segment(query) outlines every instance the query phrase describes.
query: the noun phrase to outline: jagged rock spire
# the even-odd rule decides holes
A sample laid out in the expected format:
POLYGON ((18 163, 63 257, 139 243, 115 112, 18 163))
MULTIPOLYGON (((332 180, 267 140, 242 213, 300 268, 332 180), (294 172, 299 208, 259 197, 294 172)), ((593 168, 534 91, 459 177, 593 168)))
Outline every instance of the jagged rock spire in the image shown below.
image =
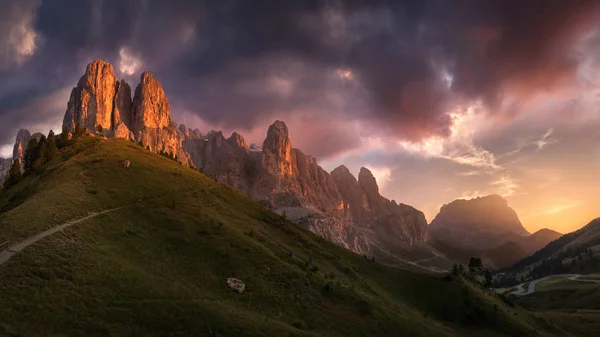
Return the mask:
POLYGON ((133 101, 133 114, 134 134, 146 128, 165 128, 171 126, 171 108, 162 86, 158 80, 148 71, 142 73, 139 83, 135 91, 135 95, 133 101))
MULTIPOLYGON (((99 125, 104 129, 108 130, 113 127, 115 99, 119 82, 115 75, 113 66, 109 63, 101 59, 96 59, 87 66, 85 74, 80 79, 76 87, 73 88, 63 122, 70 130, 74 129, 77 124, 93 130, 99 125)), ((126 110, 121 113, 130 114, 126 110)))
POLYGON ((262 158, 263 164, 272 175, 283 177, 289 177, 293 175, 292 156, 292 146, 289 137, 288 128, 284 122, 277 120, 269 127, 265 141, 263 142, 262 153, 262 158))

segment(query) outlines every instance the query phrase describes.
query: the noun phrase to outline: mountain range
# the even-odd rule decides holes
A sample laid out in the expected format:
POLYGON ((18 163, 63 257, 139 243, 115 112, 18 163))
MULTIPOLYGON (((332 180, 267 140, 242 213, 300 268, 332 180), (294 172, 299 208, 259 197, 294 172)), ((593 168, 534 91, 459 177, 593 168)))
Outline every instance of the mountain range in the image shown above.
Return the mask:
MULTIPOLYGON (((141 144, 152 151, 172 154, 183 165, 196 168, 213 179, 233 187, 265 206, 325 238, 355 252, 385 260, 391 264, 407 267, 419 267, 410 260, 427 260, 424 268, 448 267, 449 261, 439 257, 427 243, 427 222, 423 213, 413 207, 389 200, 380 195, 376 179, 367 168, 362 167, 357 180, 345 166, 340 166, 330 173, 321 168, 314 158, 293 147, 286 123, 276 120, 268 129, 262 146, 249 146, 241 135, 235 132, 228 139, 219 131, 211 131, 205 134, 175 123, 171 118, 170 104, 161 83, 149 72, 143 72, 133 94, 129 84, 115 76, 113 65, 97 58, 87 66, 86 71, 72 90, 62 125, 73 133, 78 125, 94 133, 98 132, 109 138, 124 138, 141 144)), ((31 137, 38 137, 42 134, 31 135, 28 130, 20 130, 15 143, 14 160, 21 160, 31 137)))
MULTIPOLYGON (((361 168, 357 179, 343 164, 329 173, 320 167, 314 158, 293 147, 288 128, 284 122, 276 121, 269 127, 262 145, 248 145, 242 135, 234 132, 227 138, 219 131, 203 132, 172 122, 170 104, 163 88, 157 78, 147 71, 142 73, 133 95, 129 84, 115 76, 113 66, 98 58, 87 66, 86 71, 72 90, 63 120, 63 127, 71 131, 80 126, 109 138, 123 138, 141 144, 150 151, 171 154, 183 165, 195 168, 217 181, 229 185, 266 207, 295 222, 328 240, 360 254, 376 257, 392 265, 430 270, 447 269, 453 260, 464 261, 470 256, 482 256, 492 268, 506 266, 544 246, 559 234, 549 230, 529 235, 505 199, 496 195, 468 200, 457 200, 443 206, 429 227, 423 213, 411 206, 381 196, 375 176, 366 168, 361 168)), ((31 137, 40 138, 41 134, 22 129, 17 133, 12 160, 21 160, 31 137)), ((11 160, 1 159, 0 167, 3 173, 10 167, 11 160)))

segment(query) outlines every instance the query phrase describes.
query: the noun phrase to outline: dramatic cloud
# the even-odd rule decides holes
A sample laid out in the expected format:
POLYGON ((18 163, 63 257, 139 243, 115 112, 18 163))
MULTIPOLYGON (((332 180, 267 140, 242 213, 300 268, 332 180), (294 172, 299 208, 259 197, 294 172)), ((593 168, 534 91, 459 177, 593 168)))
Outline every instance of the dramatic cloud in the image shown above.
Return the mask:
POLYGON ((0 5, 1 10, 0 15, 0 53, 0 69, 11 67, 19 66, 34 54, 40 42, 40 36, 33 27, 33 23, 39 2, 35 0, 24 0, 20 1, 12 0, 1 0, 0 5))
MULTIPOLYGON (((288 123, 294 146, 320 159, 328 169, 347 162, 355 174, 360 166, 370 166, 385 181, 383 190, 395 199, 422 206, 429 217, 446 199, 498 192, 526 208, 538 209, 521 195, 536 192, 539 185, 555 192, 557 184, 575 183, 584 194, 588 192, 553 155, 557 148, 566 156, 597 149, 593 146, 578 143, 581 126, 589 126, 588 139, 596 139, 600 123, 600 1, 590 0, 458 0, 454 1, 422 0, 339 1, 331 0, 253 1, 67 0, 41 1, 27 0, 0 0, 0 149, 10 148, 18 129, 25 126, 44 133, 60 124, 70 91, 93 58, 100 57, 114 64, 117 75, 135 86, 141 72, 148 69, 160 79, 170 100, 174 120, 205 131, 210 128, 241 132, 248 142, 262 143, 268 125, 278 118, 288 123), (538 179, 530 172, 546 170, 538 179), (436 196, 421 192, 425 188, 436 196)), ((586 198, 571 198, 586 201, 578 210, 593 206, 586 198)))

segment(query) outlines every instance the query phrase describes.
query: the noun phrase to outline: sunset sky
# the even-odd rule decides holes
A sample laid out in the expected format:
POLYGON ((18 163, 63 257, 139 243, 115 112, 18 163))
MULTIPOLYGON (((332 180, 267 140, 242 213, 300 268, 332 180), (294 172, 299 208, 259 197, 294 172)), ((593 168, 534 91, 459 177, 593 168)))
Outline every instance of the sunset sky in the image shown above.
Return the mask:
POLYGON ((248 143, 262 143, 268 126, 277 119, 287 122, 293 146, 316 157, 328 172, 343 163, 356 175, 361 165, 370 168, 377 177, 382 195, 421 209, 430 222, 443 204, 458 198, 470 198, 494 193, 504 196, 530 232, 546 227, 562 232, 574 231, 600 214, 600 1, 573 0, 355 1, 270 1, 262 0, 176 1, 142 0, 66 1, 0 0, 0 29, 0 156, 10 156, 18 128, 47 133, 49 129, 59 130, 70 93, 89 62, 98 57, 113 63, 117 75, 135 87, 143 70, 150 70, 161 81, 170 100, 173 120, 206 133, 209 129, 240 132, 248 143))

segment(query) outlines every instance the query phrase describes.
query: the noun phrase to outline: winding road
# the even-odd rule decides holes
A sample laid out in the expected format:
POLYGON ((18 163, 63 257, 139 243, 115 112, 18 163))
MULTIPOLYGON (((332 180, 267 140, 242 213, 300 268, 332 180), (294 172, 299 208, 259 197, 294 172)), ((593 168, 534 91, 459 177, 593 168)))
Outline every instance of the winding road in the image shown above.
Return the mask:
POLYGON ((535 286, 539 283, 546 280, 553 278, 562 277, 568 277, 569 280, 576 281, 585 282, 600 283, 600 280, 582 279, 578 278, 585 275, 578 274, 554 274, 538 279, 529 282, 527 289, 524 287, 526 283, 519 284, 516 291, 511 292, 511 294, 521 296, 528 295, 535 292, 535 286))

